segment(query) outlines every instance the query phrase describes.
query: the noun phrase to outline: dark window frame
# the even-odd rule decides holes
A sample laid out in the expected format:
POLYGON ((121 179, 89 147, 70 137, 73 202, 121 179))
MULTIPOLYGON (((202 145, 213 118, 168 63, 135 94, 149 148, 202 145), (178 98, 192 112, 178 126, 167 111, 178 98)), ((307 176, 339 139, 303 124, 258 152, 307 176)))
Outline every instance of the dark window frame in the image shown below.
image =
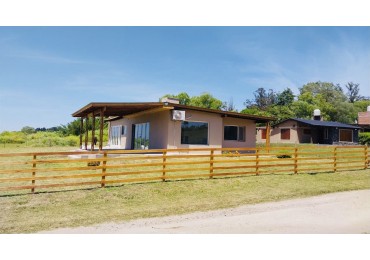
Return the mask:
MULTIPOLYGON (((181 122, 181 137, 180 141, 181 145, 209 145, 209 124, 208 122, 200 121, 190 121, 186 120, 181 122), (206 138, 206 142, 195 142, 190 139, 195 137, 191 135, 185 135, 186 131, 184 131, 185 127, 184 126, 185 123, 198 124, 202 124, 207 126, 207 131, 206 129, 207 134, 206 138)), ((204 137, 201 139, 205 139, 204 137)))
POLYGON ((233 125, 224 125, 224 141, 232 141, 245 142, 246 138, 246 128, 245 126, 233 125), (228 137, 226 136, 227 132, 225 128, 228 128, 226 127, 231 127, 235 128, 236 131, 237 132, 233 133, 233 137, 228 137))

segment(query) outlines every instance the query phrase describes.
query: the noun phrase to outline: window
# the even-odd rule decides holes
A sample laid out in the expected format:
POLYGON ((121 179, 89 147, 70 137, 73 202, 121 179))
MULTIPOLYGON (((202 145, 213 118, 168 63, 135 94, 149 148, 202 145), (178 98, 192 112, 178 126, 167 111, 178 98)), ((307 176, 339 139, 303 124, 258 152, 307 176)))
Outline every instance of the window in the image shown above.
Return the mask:
POLYGON ((311 135, 311 129, 303 129, 303 134, 306 135, 311 135))
POLYGON ((224 140, 243 141, 245 141, 245 127, 243 126, 224 126, 224 140))
POLYGON ((204 122, 197 122, 183 121, 181 124, 181 144, 190 144, 207 145, 208 143, 208 123, 204 122))
POLYGON ((281 129, 281 140, 290 140, 290 129, 281 129))
POLYGON ((267 133, 266 129, 261 129, 261 139, 266 139, 266 133, 267 133))
POLYGON ((330 129, 326 128, 324 130, 324 139, 329 139, 329 130, 330 129))
POLYGON ((339 132, 339 141, 347 142, 351 142, 353 141, 352 136, 353 138, 353 131, 348 129, 340 129, 339 132))
POLYGON ((122 130, 121 131, 122 126, 118 125, 120 126, 111 126, 109 134, 109 141, 110 145, 118 146, 121 145, 121 137, 120 139, 121 134, 120 134, 122 130))
POLYGON ((123 124, 122 128, 121 135, 126 135, 127 133, 127 126, 124 126, 123 124))

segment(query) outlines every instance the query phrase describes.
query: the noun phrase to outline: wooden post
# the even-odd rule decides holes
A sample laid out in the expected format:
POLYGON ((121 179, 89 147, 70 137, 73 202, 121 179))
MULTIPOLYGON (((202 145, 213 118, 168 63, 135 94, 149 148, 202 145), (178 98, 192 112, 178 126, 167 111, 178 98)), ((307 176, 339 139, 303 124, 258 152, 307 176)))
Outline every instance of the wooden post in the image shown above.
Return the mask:
MULTIPOLYGON (((32 167, 34 170, 36 169, 36 162, 33 162, 32 167)), ((32 173, 32 178, 34 178, 36 174, 36 171, 34 171, 32 173)), ((33 179, 32 182, 32 186, 34 186, 35 184, 35 179, 33 179)), ((32 187, 31 192, 34 193, 35 191, 35 189, 36 188, 32 187)), ((33 155, 33 160, 35 161, 36 159, 36 155, 33 155)))
POLYGON ((101 109, 100 114, 100 125, 99 140, 99 150, 101 151, 103 147, 103 135, 104 119, 104 109, 101 109))
POLYGON ((82 149, 82 145, 83 143, 82 139, 83 131, 83 117, 81 117, 80 124, 80 137, 79 135, 80 139, 80 149, 82 149))
POLYGON ((268 154, 270 150, 270 122, 267 122, 266 125, 266 148, 268 154))
POLYGON ((214 159, 214 150, 213 148, 210 152, 210 179, 214 178, 213 177, 213 169, 214 161, 213 163, 214 159))
POLYGON ((298 149, 297 146, 294 150, 294 174, 298 174, 298 149))
POLYGON ((165 177, 166 171, 165 172, 166 168, 166 161, 167 161, 166 159, 167 151, 163 151, 162 158, 162 171, 163 169, 162 175, 162 179, 163 183, 165 181, 165 177))
POLYGON ((259 153, 260 149, 258 147, 256 150, 256 175, 259 175, 259 153))
POLYGON ((86 118, 86 122, 85 126, 86 124, 85 129, 85 150, 87 150, 88 140, 88 117, 89 117, 87 114, 86 118))
POLYGON ((364 169, 367 169, 368 167, 368 149, 367 145, 365 145, 364 152, 365 158, 365 162, 364 169))
POLYGON ((107 152, 104 152, 103 157, 104 160, 103 161, 102 175, 101 186, 103 189, 105 186, 106 171, 107 157, 107 152))
POLYGON ((95 115, 93 112, 92 117, 92 130, 91 145, 91 151, 94 151, 94 146, 96 145, 94 143, 95 139, 94 141, 95 137, 95 115))
POLYGON ((334 159, 333 164, 334 168, 334 172, 336 172, 337 166, 337 147, 334 147, 334 159))

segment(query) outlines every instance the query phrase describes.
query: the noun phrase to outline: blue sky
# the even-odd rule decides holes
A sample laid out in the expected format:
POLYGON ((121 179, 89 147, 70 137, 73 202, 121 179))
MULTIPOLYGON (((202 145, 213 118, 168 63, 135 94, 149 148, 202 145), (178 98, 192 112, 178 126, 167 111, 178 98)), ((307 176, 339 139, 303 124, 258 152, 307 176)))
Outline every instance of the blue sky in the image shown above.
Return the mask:
POLYGON ((223 101, 228 101, 232 98, 237 108, 242 110, 245 99, 253 98, 253 92, 260 87, 271 88, 278 92, 289 86, 296 94, 303 84, 314 81, 327 81, 344 85, 349 81, 360 84, 362 95, 370 96, 370 27, 0 27, 0 132, 6 130, 17 130, 26 125, 34 127, 50 127, 68 123, 73 120, 70 114, 90 102, 143 102, 157 101, 163 94, 186 92, 193 95, 209 92, 223 101))

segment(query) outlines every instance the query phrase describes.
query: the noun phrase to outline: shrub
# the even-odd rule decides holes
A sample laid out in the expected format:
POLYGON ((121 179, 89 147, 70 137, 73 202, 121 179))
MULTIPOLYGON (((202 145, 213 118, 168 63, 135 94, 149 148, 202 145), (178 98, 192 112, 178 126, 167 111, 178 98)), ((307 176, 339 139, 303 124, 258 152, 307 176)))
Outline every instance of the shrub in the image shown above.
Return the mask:
POLYGON ((288 154, 281 154, 276 156, 278 157, 276 158, 292 158, 292 156, 288 154))
POLYGON ((359 143, 363 145, 369 145, 370 143, 370 132, 362 132, 364 133, 359 133, 359 143))

